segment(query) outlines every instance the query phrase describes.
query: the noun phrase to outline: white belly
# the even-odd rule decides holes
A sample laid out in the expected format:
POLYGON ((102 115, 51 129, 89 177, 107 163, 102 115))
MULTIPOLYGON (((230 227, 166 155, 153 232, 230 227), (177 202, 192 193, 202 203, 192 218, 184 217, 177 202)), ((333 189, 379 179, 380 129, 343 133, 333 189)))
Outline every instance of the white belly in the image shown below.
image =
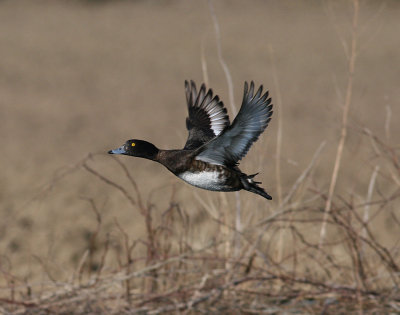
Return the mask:
POLYGON ((233 190, 224 183, 226 182, 224 178, 220 176, 221 174, 215 171, 205 171, 196 173, 190 172, 185 172, 177 176, 186 182, 194 186, 208 190, 219 191, 229 191, 233 190))

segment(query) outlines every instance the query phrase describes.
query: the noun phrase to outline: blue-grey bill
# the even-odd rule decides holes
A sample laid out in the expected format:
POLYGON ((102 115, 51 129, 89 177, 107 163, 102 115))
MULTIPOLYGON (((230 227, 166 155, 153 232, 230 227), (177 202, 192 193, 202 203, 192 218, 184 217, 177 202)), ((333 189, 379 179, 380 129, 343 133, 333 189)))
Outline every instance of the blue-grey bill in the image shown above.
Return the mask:
POLYGON ((109 154, 125 154, 126 152, 125 147, 124 145, 116 149, 108 151, 109 154))

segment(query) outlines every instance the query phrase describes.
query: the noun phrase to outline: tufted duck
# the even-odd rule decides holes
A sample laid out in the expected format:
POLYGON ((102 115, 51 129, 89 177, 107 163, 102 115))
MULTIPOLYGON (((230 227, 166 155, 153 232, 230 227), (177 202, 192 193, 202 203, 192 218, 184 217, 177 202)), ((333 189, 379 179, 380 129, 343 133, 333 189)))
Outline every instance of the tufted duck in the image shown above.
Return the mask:
POLYGON ((206 93, 206 88, 203 83, 198 93, 195 83, 185 81, 186 96, 189 115, 186 120, 186 124, 189 134, 184 148, 177 150, 162 150, 147 141, 133 139, 128 141, 118 149, 110 150, 108 154, 121 154, 149 159, 160 163, 177 176, 191 185, 208 190, 217 191, 237 191, 243 189, 258 194, 269 200, 273 198, 253 179, 257 174, 247 175, 238 169, 238 163, 246 154, 253 143, 266 128, 271 119, 273 106, 268 91, 263 94, 263 86, 260 86, 255 94, 254 82, 250 82, 250 89, 246 81, 244 87, 244 95, 240 110, 232 124, 230 124, 226 109, 216 94, 213 98, 213 93, 210 88, 206 93))

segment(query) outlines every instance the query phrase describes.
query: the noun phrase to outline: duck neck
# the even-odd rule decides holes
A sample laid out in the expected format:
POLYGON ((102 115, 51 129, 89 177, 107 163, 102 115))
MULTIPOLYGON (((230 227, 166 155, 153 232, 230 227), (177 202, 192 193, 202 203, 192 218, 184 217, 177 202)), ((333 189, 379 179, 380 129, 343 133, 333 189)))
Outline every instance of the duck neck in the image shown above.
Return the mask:
POLYGON ((139 157, 151 160, 156 161, 158 160, 158 156, 160 151, 158 148, 153 145, 152 147, 148 147, 148 149, 142 154, 137 156, 139 157))

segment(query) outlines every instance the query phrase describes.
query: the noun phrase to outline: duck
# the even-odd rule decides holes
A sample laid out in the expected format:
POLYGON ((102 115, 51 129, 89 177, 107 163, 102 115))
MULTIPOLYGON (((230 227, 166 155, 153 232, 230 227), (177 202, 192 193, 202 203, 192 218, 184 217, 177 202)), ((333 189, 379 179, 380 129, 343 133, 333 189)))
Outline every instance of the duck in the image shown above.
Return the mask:
POLYGON ((238 166, 240 161, 247 153, 252 145, 264 131, 271 120, 273 104, 268 91, 263 94, 263 84, 256 91, 254 81, 249 84, 245 81, 243 98, 240 110, 231 124, 225 106, 217 95, 213 95, 212 89, 206 89, 204 82, 198 91, 194 81, 185 81, 185 91, 188 110, 188 116, 186 120, 186 127, 188 131, 188 137, 183 149, 167 150, 160 149, 148 141, 137 139, 127 140, 123 145, 116 149, 108 151, 108 154, 125 155, 147 159, 160 163, 175 175, 184 181, 196 187, 211 191, 228 192, 244 190, 257 194, 269 200, 273 199, 259 184, 254 178, 258 173, 248 175, 242 172, 238 166))

